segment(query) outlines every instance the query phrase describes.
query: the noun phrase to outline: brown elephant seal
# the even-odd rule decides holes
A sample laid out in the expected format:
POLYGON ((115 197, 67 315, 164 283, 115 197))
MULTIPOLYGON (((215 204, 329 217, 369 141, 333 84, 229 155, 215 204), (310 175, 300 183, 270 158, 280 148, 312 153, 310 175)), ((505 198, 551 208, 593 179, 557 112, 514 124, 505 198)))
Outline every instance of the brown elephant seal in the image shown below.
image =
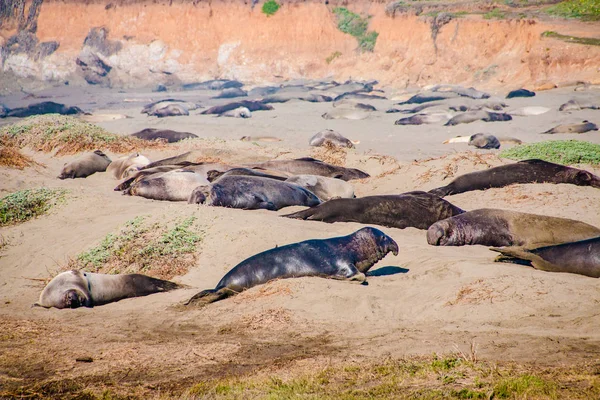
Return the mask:
POLYGON ((265 209, 275 211, 288 206, 313 206, 321 203, 320 199, 315 194, 300 186, 277 180, 253 176, 239 176, 233 175, 220 178, 210 185, 196 187, 189 196, 188 203, 193 204, 206 204, 210 206, 218 206, 243 209, 265 209))
POLYGON ((324 146, 327 142, 334 146, 341 147, 354 148, 354 142, 346 138, 339 133, 330 129, 327 129, 319 132, 309 139, 309 145, 317 147, 318 146, 324 146))
POLYGON ((261 170, 257 169, 243 168, 234 168, 224 171, 212 170, 207 172, 207 178, 210 183, 214 182, 222 177, 227 176, 254 176, 284 181, 288 179, 288 175, 284 175, 277 171, 261 170))
POLYGON ((445 186, 428 191, 441 197, 476 190, 483 190, 503 187, 517 183, 523 184, 532 183, 561 183, 600 188, 600 178, 587 171, 535 159, 531 159, 467 174, 460 176, 445 186))
POLYGON ((158 140, 162 139, 167 141, 167 143, 174 143, 186 139, 194 138, 198 138, 198 136, 192 133, 186 132, 181 132, 165 129, 146 128, 140 131, 134 133, 130 135, 130 136, 149 141, 158 140))
POLYGON ((138 153, 134 153, 130 155, 122 157, 110 163, 106 170, 107 172, 112 174, 117 179, 122 179, 126 178, 140 169, 150 164, 150 160, 144 156, 138 153))
POLYGON ((478 209, 439 221, 430 226, 427 232, 427 240, 430 245, 445 246, 479 245, 500 247, 505 246, 522 246, 533 247, 558 244, 600 236, 600 229, 585 223, 575 220, 496 209, 478 209))
POLYGON ((444 126, 454 126, 460 124, 467 123, 471 123, 480 120, 485 122, 508 121, 513 119, 509 114, 504 113, 488 112, 490 111, 481 110, 479 111, 470 111, 460 114, 456 115, 446 122, 444 126))
POLYGON ((250 112, 265 110, 273 110, 274 108, 268 104, 264 104, 259 101, 255 101, 243 100, 241 101, 234 102, 219 106, 215 106, 208 109, 202 112, 201 114, 222 114, 228 111, 243 107, 247 108, 250 112))
POLYGON ((249 118, 253 117, 251 112, 248 108, 244 107, 238 107, 238 108, 224 112, 218 115, 218 117, 224 117, 243 118, 249 118))
POLYGON ((111 275, 72 270, 61 273, 51 280, 41 293, 38 302, 33 305, 48 308, 54 307, 59 309, 98 306, 128 298, 139 297, 173 290, 183 287, 175 283, 150 277, 145 275, 137 274, 111 275))
POLYGON ((143 197, 148 199, 166 201, 187 201, 196 187, 209 184, 205 176, 191 171, 186 171, 178 169, 158 175, 145 177, 131 185, 123 194, 143 197))
POLYGON ((420 229, 426 229, 434 223, 447 218, 464 213, 464 211, 439 197, 425 192, 416 191, 397 195, 388 195, 372 196, 350 199, 333 199, 312 208, 283 216, 290 218, 321 221, 330 223, 337 222, 357 222, 367 224, 374 224, 402 229, 409 227, 414 227, 420 229))
POLYGON ((60 175, 57 177, 60 179, 65 179, 84 178, 98 172, 104 172, 111 163, 110 158, 100 150, 95 150, 94 152, 85 154, 69 163, 65 163, 60 175))
POLYGON ((251 168, 259 167, 257 168, 278 170, 296 175, 301 175, 305 174, 325 176, 344 180, 361 179, 370 177, 370 175, 360 170, 352 168, 347 168, 328 164, 310 157, 291 160, 274 160, 257 164, 250 165, 251 168))
POLYGON ((230 270, 219 282, 214 289, 205 290, 193 296, 185 305, 205 305, 231 296, 258 285, 263 284, 275 279, 280 279, 313 276, 362 282, 366 280, 366 272, 390 252, 397 256, 399 249, 397 243, 391 238, 379 230, 371 227, 365 227, 347 236, 319 240, 315 239, 278 247, 255 255, 243 261, 230 270))
POLYGON ((329 200, 332 198, 354 198, 354 187, 347 182, 340 179, 326 177, 315 175, 297 175, 286 179, 286 182, 295 184, 305 188, 313 193, 322 200, 329 200))
POLYGON ((578 274, 600 279, 600 236, 590 239, 530 249, 516 247, 502 248, 491 248, 490 250, 502 253, 494 261, 501 262, 511 262, 521 264, 529 265, 537 269, 550 272, 561 272, 578 274))
POLYGON ((576 111, 584 109, 600 109, 600 105, 596 104, 583 100, 572 99, 567 102, 563 104, 559 107, 559 111, 576 111))
POLYGON ((599 129, 597 125, 586 120, 581 123, 577 124, 567 124, 559 125, 549 130, 541 133, 546 134, 553 134, 584 133, 590 131, 596 131, 599 129))

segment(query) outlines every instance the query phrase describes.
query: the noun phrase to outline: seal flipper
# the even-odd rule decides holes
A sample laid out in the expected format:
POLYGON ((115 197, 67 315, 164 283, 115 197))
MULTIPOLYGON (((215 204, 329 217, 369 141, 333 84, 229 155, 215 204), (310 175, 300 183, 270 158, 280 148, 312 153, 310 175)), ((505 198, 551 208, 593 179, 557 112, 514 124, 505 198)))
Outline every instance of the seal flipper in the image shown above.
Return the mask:
POLYGON ((204 290, 194 295, 191 299, 184 303, 184 305, 189 306, 203 306, 227 298, 238 293, 226 287, 219 289, 212 289, 204 290))
POLYGON ((306 220, 313 216, 315 212, 314 207, 312 207, 301 211, 289 214, 281 215, 281 217, 283 217, 295 219, 299 219, 306 220))

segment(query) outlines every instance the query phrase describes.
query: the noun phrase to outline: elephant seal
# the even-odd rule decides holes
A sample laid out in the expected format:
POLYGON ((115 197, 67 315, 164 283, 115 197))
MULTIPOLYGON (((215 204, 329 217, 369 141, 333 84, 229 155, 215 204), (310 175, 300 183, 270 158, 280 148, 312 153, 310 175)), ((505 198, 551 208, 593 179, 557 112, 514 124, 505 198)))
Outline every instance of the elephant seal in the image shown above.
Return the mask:
POLYGON ((83 111, 77 107, 68 107, 63 104, 48 101, 50 102, 43 102, 30 105, 26 107, 11 109, 6 109, 4 113, 0 113, 0 117, 15 117, 22 118, 32 116, 34 115, 51 114, 72 115, 83 114, 83 111))
POLYGON ((104 172, 111 162, 110 158, 100 150, 95 150, 94 152, 85 154, 82 156, 69 163, 65 163, 60 175, 57 177, 60 179, 64 179, 85 178, 97 172, 104 172))
POLYGON ((549 130, 541 133, 546 134, 551 134, 572 133, 584 133, 590 131, 597 131, 599 126, 586 120, 585 119, 582 123, 578 124, 569 124, 559 125, 549 130))
POLYGON ((199 104, 182 100, 172 99, 165 99, 159 101, 148 104, 142 109, 141 113, 144 114, 160 116, 160 115, 165 116, 170 113, 173 115, 189 115, 189 111, 191 111, 200 108, 199 104))
POLYGON ((218 206, 245 209, 265 209, 275 211, 288 206, 313 206, 321 203, 320 199, 316 195, 304 188, 294 184, 272 179, 254 176, 232 176, 223 176, 210 185, 196 187, 189 196, 188 203, 193 204, 200 204, 204 203, 210 206, 218 206))
POLYGON ((268 110, 273 110, 273 107, 267 104, 263 104, 262 102, 258 101, 241 100, 241 101, 234 102, 219 106, 215 106, 208 109, 202 112, 201 114, 222 114, 228 111, 243 107, 247 108, 251 112, 257 111, 268 110))
POLYGON ((376 111, 377 109, 373 106, 369 104, 362 103, 347 99, 343 99, 338 101, 337 101, 332 104, 334 108, 339 108, 352 109, 368 111, 376 111))
POLYGON ((126 178, 135 171, 139 170, 141 168, 150 164, 150 160, 144 156, 137 153, 135 153, 128 156, 125 156, 111 162, 106 171, 113 174, 116 179, 122 179, 126 178))
POLYGON ((143 197, 148 199, 166 201, 187 201, 194 189, 201 185, 207 185, 209 182, 204 175, 189 171, 178 169, 154 176, 147 176, 131 184, 131 186, 122 193, 124 194, 143 197))
POLYGON ((330 129, 327 129, 319 132, 309 139, 309 146, 324 146, 327 142, 335 146, 340 147, 354 148, 354 143, 337 132, 330 129))
POLYGON ((452 92, 464 97, 468 97, 474 99, 485 99, 490 98, 490 94, 480 91, 472 87, 467 88, 457 85, 453 85, 444 84, 440 85, 436 85, 427 89, 433 92, 452 92))
POLYGON ((332 98, 328 96, 318 94, 310 93, 284 93, 280 92, 265 97, 260 101, 265 104, 272 103, 285 103, 291 100, 298 100, 310 102, 314 103, 327 102, 331 102, 332 98))
POLYGON ((218 79, 201 82, 197 82, 185 84, 182 85, 182 90, 186 91, 193 90, 212 90, 214 91, 227 89, 232 88, 238 88, 243 87, 243 83, 234 80, 222 79, 218 79))
POLYGON ((255 255, 243 261, 230 270, 219 282, 214 289, 205 290, 193 296, 185 305, 205 305, 228 297, 255 286, 277 279, 314 276, 345 280, 365 281, 368 270, 390 252, 397 256, 399 249, 397 243, 391 238, 379 230, 371 227, 365 227, 347 236, 319 240, 315 239, 278 247, 255 255))
POLYGON ((338 222, 357 222, 367 224, 374 224, 402 229, 409 227, 414 227, 420 229, 426 229, 434 223, 440 220, 464 213, 465 211, 438 197, 425 192, 415 191, 397 195, 388 195, 372 196, 350 199, 333 199, 312 208, 283 216, 290 218, 321 221, 329 223, 338 222))
POLYGON ((473 135, 469 137, 468 145, 483 149, 499 149, 501 144, 497 137, 488 134, 478 133, 473 135))
POLYGON ((395 121, 395 125, 414 125, 431 124, 449 121, 452 117, 451 113, 444 111, 437 111, 437 112, 417 114, 409 117, 399 119, 395 121))
POLYGON ((520 246, 533 247, 565 243, 600 236, 600 229, 585 223, 575 220, 497 209, 480 209, 471 211, 439 221, 430 226, 427 232, 427 240, 430 245, 443 246, 481 245, 498 247, 507 246, 520 246))
POLYGON ((276 160, 250 165, 251 168, 272 169, 290 173, 294 175, 303 175, 301 174, 317 175, 341 179, 345 181, 356 179, 361 179, 370 177, 370 175, 360 170, 352 168, 347 168, 328 164, 310 157, 291 160, 276 160))
POLYGON ((354 187, 347 182, 340 179, 326 177, 314 175, 296 175, 285 180, 286 182, 298 185, 310 191, 322 200, 329 200, 332 198, 354 198, 354 187))
POLYGON ((247 92, 239 88, 227 88, 223 90, 216 96, 212 97, 213 99, 230 98, 240 97, 244 97, 249 96, 247 92))
POLYGON ((180 104, 171 104, 160 108, 148 113, 149 116, 156 116, 159 118, 174 116, 189 116, 189 109, 180 104))
POLYGON ((370 112, 361 110, 348 109, 342 108, 336 108, 331 111, 322 114, 322 118, 329 120, 334 119, 362 120, 367 118, 370 116, 370 112))
POLYGON ((518 89, 516 90, 510 91, 506 97, 507 99, 519 97, 533 97, 536 95, 535 92, 530 91, 525 89, 518 89))
POLYGON ((571 99, 566 103, 562 104, 559 108, 559 111, 575 111, 585 109, 600 109, 600 105, 589 102, 582 100, 571 99))
POLYGON ((430 102, 455 98, 459 97, 459 95, 455 93, 451 92, 422 92, 424 93, 419 93, 413 96, 407 100, 403 102, 397 103, 398 105, 411 104, 420 104, 430 102))
POLYGON ((244 107, 238 107, 238 108, 224 112, 218 115, 218 117, 225 117, 244 118, 249 118, 253 117, 251 112, 248 108, 244 107))
POLYGON ((540 270, 551 272, 561 272, 578 274, 600 279, 600 237, 594 238, 585 240, 529 249, 516 247, 502 248, 491 248, 490 250, 502 253, 494 260, 498 262, 511 262, 528 265, 540 270))
POLYGON ((464 123, 471 123, 475 121, 481 120, 485 122, 508 121, 513 119, 509 114, 503 113, 488 112, 488 111, 481 110, 479 111, 469 111, 455 116, 450 119, 444 126, 453 126, 464 123))
POLYGON ((277 171, 260 170, 256 169, 244 168, 233 168, 225 171, 211 170, 207 172, 207 178, 210 183, 214 182, 220 178, 226 176, 255 176, 264 178, 268 178, 283 181, 288 180, 288 176, 282 175, 277 171))
POLYGON ((33 305, 48 308, 54 307, 59 309, 98 306, 128 298, 137 297, 174 290, 183 287, 175 283, 139 274, 112 275, 86 272, 74 270, 61 273, 52 279, 48 285, 43 289, 38 301, 33 305))
POLYGON ((170 130, 164 129, 147 128, 140 131, 134 133, 130 135, 130 136, 145 140, 151 141, 159 139, 163 139, 167 141, 167 143, 174 143, 185 139, 194 138, 198 138, 198 136, 192 133, 186 132, 181 132, 170 130))
POLYGON ((386 98, 385 96, 363 93, 344 93, 339 95, 333 99, 334 102, 342 100, 385 100, 386 98))
POLYGON ((492 168, 463 175, 458 177, 446 186, 430 190, 429 192, 441 197, 476 190, 504 187, 516 183, 524 184, 529 183, 563 183, 600 188, 600 178, 587 171, 535 159, 531 159, 492 168))

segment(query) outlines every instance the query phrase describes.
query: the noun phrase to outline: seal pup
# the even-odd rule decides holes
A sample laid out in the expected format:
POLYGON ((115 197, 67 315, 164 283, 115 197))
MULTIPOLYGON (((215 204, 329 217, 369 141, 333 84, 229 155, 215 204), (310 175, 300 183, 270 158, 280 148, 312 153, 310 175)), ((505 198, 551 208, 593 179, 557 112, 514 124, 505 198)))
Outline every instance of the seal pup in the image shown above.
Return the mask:
POLYGON ((471 123, 475 121, 481 120, 485 122, 508 121, 513 119, 509 114, 503 113, 488 112, 488 111, 481 110, 479 111, 469 111, 455 116, 450 119, 444 126, 454 126, 463 123, 471 123))
POLYGON ((356 179, 361 179, 370 177, 370 175, 358 169, 341 167, 326 163, 309 157, 290 160, 274 160, 256 164, 248 165, 252 168, 271 169, 290 173, 294 175, 303 175, 301 174, 317 175, 341 179, 345 181, 356 179))
POLYGON ((490 250, 502 253, 494 260, 497 262, 510 262, 532 266, 536 269, 551 272, 561 272, 578 274, 600 279, 600 237, 590 239, 561 244, 530 249, 516 247, 502 248, 491 248, 490 250))
POLYGON ((195 295, 184 304, 189 305, 204 305, 221 300, 255 286, 277 279, 313 276, 361 282, 367 281, 365 273, 375 264, 382 259, 390 252, 397 256, 399 249, 397 243, 391 238, 379 230, 371 227, 365 227, 347 236, 319 240, 315 239, 278 247, 255 255, 243 261, 230 270, 219 282, 214 289, 205 290, 195 295))
POLYGON ((563 134, 572 133, 584 133, 590 131, 597 131, 599 126, 586 120, 585 119, 582 123, 578 124, 567 124, 559 125, 549 130, 541 133, 544 134, 558 134, 565 133, 563 134))
POLYGON ((61 179, 85 178, 97 172, 104 172, 111 163, 110 158, 100 150, 95 150, 94 152, 85 154, 69 163, 65 163, 63 168, 58 178, 61 179))
POLYGON ((507 99, 519 97, 533 97, 536 95, 535 92, 530 91, 522 88, 523 89, 520 89, 514 90, 508 93, 506 97, 507 99))
POLYGON ((326 177, 314 175, 295 175, 284 181, 298 185, 310 191, 322 200, 329 200, 333 198, 354 198, 354 187, 347 182, 340 179, 326 177))
POLYGON ((244 107, 238 107, 238 108, 231 110, 229 110, 218 115, 218 117, 225 117, 244 118, 249 118, 253 117, 251 112, 248 108, 244 107))
POLYGON ((600 229, 588 224, 575 220, 497 209, 480 209, 471 211, 436 222, 430 226, 427 232, 427 240, 430 245, 445 246, 481 245, 498 247, 507 246, 520 246, 533 247, 565 243, 600 236, 600 229))
POLYGON ((368 118, 370 116, 370 112, 365 111, 361 110, 350 109, 340 108, 336 108, 332 110, 323 114, 322 113, 322 118, 329 120, 336 119, 361 120, 368 118))
POLYGON ((192 133, 186 132, 181 132, 165 129, 146 128, 140 131, 131 134, 130 136, 145 140, 151 141, 159 139, 163 139, 167 141, 167 143, 174 143, 185 139, 194 138, 198 138, 198 136, 192 133))
POLYGON ((201 185, 210 184, 204 175, 182 169, 178 169, 161 174, 157 176, 147 176, 131 184, 130 187, 123 192, 124 195, 140 196, 148 199, 166 201, 187 201, 194 189, 201 185))
POLYGON ((210 185, 196 187, 188 198, 188 204, 206 204, 210 206, 218 206, 245 209, 265 209, 275 211, 288 206, 313 206, 321 203, 320 199, 315 194, 300 186, 278 180, 254 176, 247 176, 232 175, 219 178, 210 185))
POLYGON ((138 153, 135 153, 128 156, 125 156, 111 162, 106 171, 113 174, 116 179, 123 179, 128 177, 132 173, 140 169, 141 168, 150 164, 150 160, 144 156, 138 153))
POLYGON ((354 142, 346 138, 335 130, 327 129, 319 132, 309 139, 309 145, 317 147, 318 146, 323 146, 327 143, 335 146, 340 147, 354 148, 354 144, 360 142, 354 142))
POLYGON ((86 272, 74 270, 61 273, 54 278, 50 282, 43 290, 34 306, 49 308, 54 307, 59 309, 98 306, 128 298, 138 297, 177 289, 183 287, 173 282, 154 278, 145 275, 135 274, 112 275, 86 272))
POLYGON ((351 199, 333 199, 312 208, 283 216, 289 218, 321 221, 329 223, 338 222, 357 222, 367 224, 374 224, 402 229, 409 227, 421 229, 426 229, 434 223, 440 220, 464 213, 465 211, 438 197, 422 191, 415 191, 397 195, 389 195, 369 196, 351 199))
POLYGON ((600 178, 587 171, 537 159, 531 159, 496 167, 459 176, 446 186, 430 190, 429 192, 441 197, 476 190, 504 187, 516 183, 524 184, 529 183, 563 183, 600 188, 600 178))

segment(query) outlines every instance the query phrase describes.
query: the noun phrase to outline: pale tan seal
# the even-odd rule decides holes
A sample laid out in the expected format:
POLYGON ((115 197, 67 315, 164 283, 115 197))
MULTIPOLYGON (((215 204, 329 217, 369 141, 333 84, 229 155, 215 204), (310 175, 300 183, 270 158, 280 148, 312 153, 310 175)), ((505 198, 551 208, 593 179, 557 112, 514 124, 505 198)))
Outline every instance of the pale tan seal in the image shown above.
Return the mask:
POLYGON ((84 178, 98 172, 105 172, 111 163, 110 158, 100 150, 93 151, 95 152, 87 153, 69 163, 65 163, 60 175, 57 177, 60 179, 65 179, 84 178))

